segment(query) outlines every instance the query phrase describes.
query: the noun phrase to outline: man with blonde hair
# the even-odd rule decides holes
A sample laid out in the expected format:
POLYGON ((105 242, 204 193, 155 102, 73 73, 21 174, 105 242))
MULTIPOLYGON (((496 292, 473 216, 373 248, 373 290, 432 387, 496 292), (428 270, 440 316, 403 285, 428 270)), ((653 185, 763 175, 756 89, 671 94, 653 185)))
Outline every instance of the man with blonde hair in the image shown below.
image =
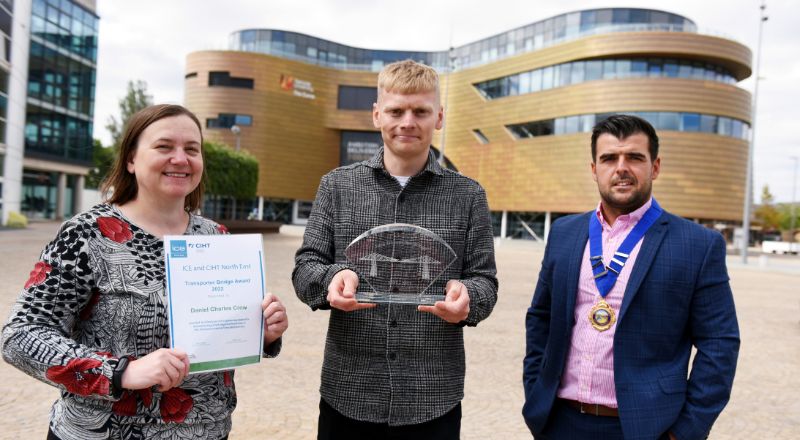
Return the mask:
POLYGON ((430 148, 434 130, 441 129, 444 115, 439 96, 438 75, 432 68, 409 60, 388 64, 378 76, 378 98, 373 107, 373 123, 381 132, 384 146, 368 161, 338 168, 322 177, 301 248, 297 252, 293 280, 297 296, 314 310, 331 310, 322 373, 318 439, 459 439, 465 368, 463 326, 475 326, 490 314, 496 301, 497 286, 491 223, 485 193, 477 182, 439 165, 430 148), (359 303, 355 296, 360 278, 345 261, 344 250, 352 240, 373 227, 394 223, 408 223, 427 228, 442 237, 457 254, 457 259, 428 290, 445 294, 445 299, 429 306, 359 303))

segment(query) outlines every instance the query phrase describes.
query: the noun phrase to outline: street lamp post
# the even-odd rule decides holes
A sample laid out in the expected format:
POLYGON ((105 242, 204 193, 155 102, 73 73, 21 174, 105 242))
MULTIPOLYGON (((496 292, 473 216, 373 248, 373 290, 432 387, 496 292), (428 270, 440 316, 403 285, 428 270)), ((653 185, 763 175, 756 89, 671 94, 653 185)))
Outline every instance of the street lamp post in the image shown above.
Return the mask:
POLYGON ((448 51, 448 55, 447 82, 445 86, 444 101, 445 113, 445 117, 442 123, 442 129, 441 142, 439 154, 439 163, 442 167, 446 166, 445 157, 446 128, 447 114, 449 111, 449 93, 450 83, 452 80, 452 75, 455 69, 455 61, 454 48, 451 46, 448 51))
POLYGON ((796 194, 797 186, 798 166, 798 162, 800 162, 800 157, 796 156, 792 156, 791 159, 794 160, 793 186, 792 193, 792 199, 790 213, 790 242, 795 242, 796 213, 796 194))
POLYGON ((747 265, 750 225, 750 220, 752 204, 753 178, 754 147, 757 112, 756 112, 760 79, 760 67, 762 56, 762 52, 761 48, 762 44, 763 24, 768 18, 766 15, 766 2, 763 0, 760 9, 760 14, 757 49, 758 53, 755 72, 755 82, 752 105, 752 115, 750 135, 750 140, 748 148, 748 156, 744 206, 742 243, 740 243, 742 263, 747 265))
POLYGON ((235 147, 235 151, 240 151, 240 146, 241 128, 237 125, 232 125, 230 128, 231 132, 234 134, 236 142, 235 147))

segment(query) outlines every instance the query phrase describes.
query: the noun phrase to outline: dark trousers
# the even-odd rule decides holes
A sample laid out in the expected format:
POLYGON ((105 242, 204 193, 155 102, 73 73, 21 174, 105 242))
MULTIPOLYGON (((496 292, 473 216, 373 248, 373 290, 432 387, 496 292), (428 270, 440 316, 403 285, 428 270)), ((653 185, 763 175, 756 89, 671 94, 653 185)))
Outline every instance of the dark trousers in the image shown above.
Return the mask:
POLYGON ((321 399, 317 440, 381 440, 385 439, 402 440, 460 440, 461 408, 460 403, 449 412, 440 417, 424 423, 414 425, 390 426, 386 423, 374 423, 360 421, 348 418, 337 411, 321 399))
POLYGON ((536 440, 579 440, 588 439, 619 440, 623 439, 622 429, 619 417, 608 417, 583 414, 579 411, 562 403, 557 398, 541 436, 535 436, 536 440))

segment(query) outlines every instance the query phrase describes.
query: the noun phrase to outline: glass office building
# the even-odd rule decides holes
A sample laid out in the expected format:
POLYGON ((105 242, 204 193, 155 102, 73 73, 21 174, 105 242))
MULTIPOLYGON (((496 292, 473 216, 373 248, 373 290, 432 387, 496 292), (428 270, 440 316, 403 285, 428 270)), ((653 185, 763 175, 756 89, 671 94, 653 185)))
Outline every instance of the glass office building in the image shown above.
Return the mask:
POLYGON ((30 218, 66 218, 76 213, 81 207, 85 178, 92 166, 92 141, 97 48, 98 22, 94 0, 14 0, 21 14, 16 19, 25 21, 30 34, 20 52, 27 52, 27 59, 17 61, 25 64, 26 70, 19 78, 24 78, 25 87, 19 100, 25 103, 24 120, 20 125, 19 142, 23 144, 22 173, 14 210, 30 218))

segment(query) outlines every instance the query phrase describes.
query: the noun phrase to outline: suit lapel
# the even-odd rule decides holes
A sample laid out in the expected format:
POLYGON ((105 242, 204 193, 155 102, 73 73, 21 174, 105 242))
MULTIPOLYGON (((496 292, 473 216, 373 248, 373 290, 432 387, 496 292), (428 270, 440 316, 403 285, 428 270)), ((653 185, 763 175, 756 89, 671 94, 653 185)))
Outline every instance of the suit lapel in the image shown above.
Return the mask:
POLYGON ((626 286, 620 313, 619 320, 623 318, 633 299, 638 292, 644 278, 652 266, 658 249, 662 242, 668 228, 669 221, 665 210, 655 224, 648 230, 643 239, 642 245, 631 271, 631 275, 626 286))
POLYGON ((591 212, 584 216, 580 223, 580 227, 575 235, 575 240, 571 248, 571 252, 569 256, 569 268, 567 273, 566 294, 566 306, 565 311, 567 315, 566 321, 570 330, 574 322, 574 311, 578 289, 578 285, 582 260, 588 238, 588 229, 590 217, 595 212, 591 212))

